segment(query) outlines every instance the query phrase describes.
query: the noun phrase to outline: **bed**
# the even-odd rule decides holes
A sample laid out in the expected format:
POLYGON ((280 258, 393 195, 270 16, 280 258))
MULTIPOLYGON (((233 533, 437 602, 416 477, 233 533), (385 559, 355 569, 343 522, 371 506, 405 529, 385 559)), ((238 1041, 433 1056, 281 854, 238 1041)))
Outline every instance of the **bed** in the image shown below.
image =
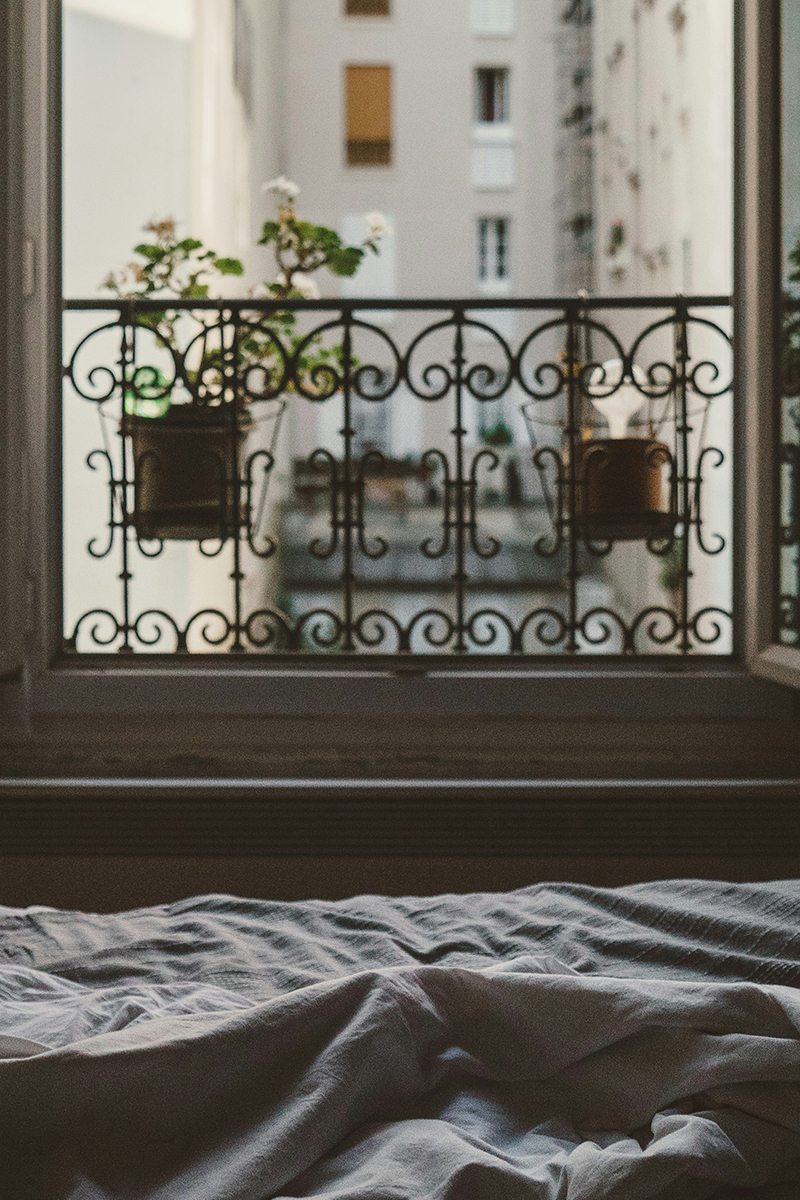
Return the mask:
POLYGON ((709 1196, 800 1197, 800 881, 748 884, 677 880, 612 889, 546 883, 507 893, 280 903, 214 895, 112 915, 0 907, 0 1195, 15 1200, 259 1200, 277 1196, 325 1200, 697 1200, 709 1196))

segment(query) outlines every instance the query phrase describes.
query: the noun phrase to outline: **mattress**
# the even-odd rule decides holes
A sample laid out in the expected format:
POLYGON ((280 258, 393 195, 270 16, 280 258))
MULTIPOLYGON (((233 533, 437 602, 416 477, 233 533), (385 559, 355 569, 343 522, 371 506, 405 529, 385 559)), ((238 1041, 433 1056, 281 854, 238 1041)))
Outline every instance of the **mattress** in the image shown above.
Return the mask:
POLYGON ((0 909, 0 1194, 19 1200, 237 1200, 300 1197, 328 1200, 626 1200, 703 1198, 725 1194, 800 1197, 800 881, 753 885, 676 879, 615 889, 546 883, 508 893, 281 903, 214 895, 118 914, 87 914, 43 908, 0 909))

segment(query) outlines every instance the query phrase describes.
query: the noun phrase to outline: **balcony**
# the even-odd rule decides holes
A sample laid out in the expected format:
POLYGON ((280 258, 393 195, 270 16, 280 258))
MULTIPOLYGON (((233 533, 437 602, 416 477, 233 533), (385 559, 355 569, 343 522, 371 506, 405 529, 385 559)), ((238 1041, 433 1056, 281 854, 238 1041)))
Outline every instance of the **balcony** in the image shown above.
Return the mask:
POLYGON ((602 299, 366 301, 67 301, 64 319, 64 652, 70 655, 234 655, 288 660, 430 655, 502 658, 716 656, 732 653, 732 382, 731 311, 728 297, 602 299), (380 314, 392 311, 391 337, 380 314))

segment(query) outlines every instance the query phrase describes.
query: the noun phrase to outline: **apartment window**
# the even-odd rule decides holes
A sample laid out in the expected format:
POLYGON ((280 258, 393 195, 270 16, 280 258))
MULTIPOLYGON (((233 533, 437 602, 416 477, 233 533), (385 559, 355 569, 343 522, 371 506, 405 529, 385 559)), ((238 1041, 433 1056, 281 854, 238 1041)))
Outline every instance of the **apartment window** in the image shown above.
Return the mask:
POLYGON ((351 65, 346 68, 346 114, 347 124, 346 159, 348 166, 370 166, 391 165, 392 155, 391 67, 386 65, 351 65))
POLYGON ((471 0, 471 29, 474 34, 481 35, 507 36, 514 32, 515 9, 514 0, 471 0))
POLYGON ((475 80, 476 121, 483 124, 504 124, 509 122, 509 72, 508 68, 482 67, 477 69, 475 80))
POLYGON ((390 0, 345 0, 345 13, 349 16, 390 16, 390 0))
POLYGON ((487 285, 507 282, 510 274, 509 257, 509 220, 504 217, 483 217, 478 220, 478 276, 480 284, 487 285))

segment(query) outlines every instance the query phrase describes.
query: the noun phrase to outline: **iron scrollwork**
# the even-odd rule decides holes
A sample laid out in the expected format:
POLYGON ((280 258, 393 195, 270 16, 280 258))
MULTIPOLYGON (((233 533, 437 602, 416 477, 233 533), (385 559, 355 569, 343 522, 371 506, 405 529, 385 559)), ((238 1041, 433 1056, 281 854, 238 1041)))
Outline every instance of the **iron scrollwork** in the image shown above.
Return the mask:
MULTIPOLYGON (((68 317, 80 326, 64 371, 66 425, 80 404, 99 413, 103 444, 82 457, 104 490, 104 530, 86 533, 85 555, 103 574, 98 603, 70 615, 63 643, 69 653, 325 655, 652 655, 727 652, 732 618, 724 583, 709 567, 730 548, 729 527, 709 530, 709 491, 730 488, 731 451, 708 443, 709 415, 730 401, 732 370, 727 297, 513 301, 280 301, 280 309, 295 309, 300 335, 282 332, 276 300, 67 302, 68 317), (663 521, 634 527, 589 520, 596 490, 613 467, 614 451, 591 400, 614 395, 623 386, 637 388, 643 404, 629 437, 644 439, 641 469, 664 482, 663 521), (163 601, 176 553, 192 568, 183 611, 163 601), (636 607, 626 580, 626 553, 645 579, 636 607), (155 328, 152 314, 169 306, 171 335, 155 328), (497 309, 511 314, 519 336, 498 325, 497 309)), ((782 628, 796 626, 797 599, 784 598, 782 628)), ((797 542, 795 509, 781 534, 785 544, 797 542)), ((81 574, 72 546, 67 582, 81 574)), ((68 490, 79 463, 67 462, 68 490)), ((783 455, 794 473, 796 446, 783 455)))

